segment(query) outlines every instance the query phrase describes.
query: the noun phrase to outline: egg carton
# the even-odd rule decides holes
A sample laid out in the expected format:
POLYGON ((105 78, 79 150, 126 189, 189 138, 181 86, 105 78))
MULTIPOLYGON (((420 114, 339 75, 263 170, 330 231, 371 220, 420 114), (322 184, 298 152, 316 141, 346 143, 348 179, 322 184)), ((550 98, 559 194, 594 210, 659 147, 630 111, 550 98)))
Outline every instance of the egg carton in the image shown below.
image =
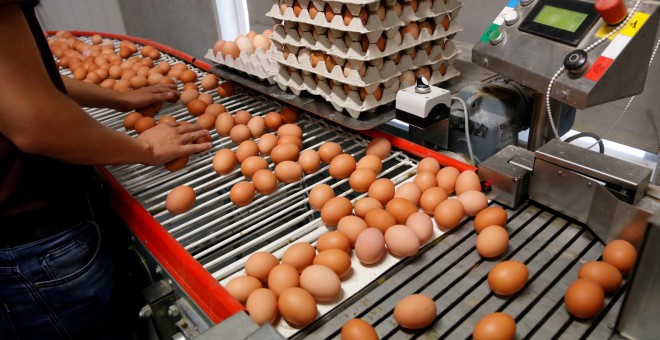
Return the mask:
MULTIPOLYGON (((325 78, 305 70, 298 70, 287 67, 282 67, 274 79, 280 88, 285 91, 289 91, 297 95, 305 91, 322 97, 333 105, 334 109, 341 112, 345 110, 356 120, 362 112, 374 112, 378 107, 394 102, 398 90, 412 85, 400 82, 397 76, 382 83, 364 87, 366 95, 364 100, 360 99, 360 88, 331 80, 335 85, 331 87, 325 78), (380 100, 375 99, 373 94, 378 86, 382 86, 382 95, 380 100), (348 94, 344 85, 348 86, 348 94)), ((430 83, 435 84, 446 81, 461 74, 454 68, 455 57, 445 60, 441 60, 431 64, 432 73, 430 83), (444 65, 445 74, 440 73, 440 64, 444 65)))
POLYGON ((277 52, 277 47, 272 44, 270 48, 266 51, 260 48, 255 49, 255 53, 249 53, 242 51, 237 59, 235 59, 231 56, 223 57, 221 53, 214 53, 213 49, 209 49, 204 57, 216 63, 257 77, 262 80, 268 81, 271 85, 275 85, 274 76, 278 73, 279 65, 272 57, 272 53, 277 52))
MULTIPOLYGON (((398 27, 385 31, 386 41, 384 50, 380 51, 375 43, 378 39, 372 40, 366 52, 361 45, 361 35, 354 36, 350 34, 348 38, 339 38, 329 31, 325 34, 314 34, 308 31, 300 35, 298 29, 286 28, 282 25, 276 26, 271 37, 278 50, 282 49, 284 45, 311 48, 339 58, 366 61, 386 57, 400 51, 411 48, 424 43, 442 38, 451 38, 463 29, 455 20, 451 20, 446 31, 442 26, 443 14, 433 19, 436 23, 436 28, 432 34, 426 29, 422 29, 416 40, 410 33, 401 36, 398 27), (345 43, 349 40, 349 46, 345 43)), ((345 32, 333 31, 343 34, 345 32)), ((451 13, 446 15, 452 17, 451 13)))
POLYGON ((451 40, 440 40, 428 42, 432 48, 429 55, 425 49, 412 49, 415 51, 403 51, 409 53, 401 53, 398 63, 393 60, 392 56, 377 59, 366 62, 358 60, 349 60, 332 57, 336 64, 329 72, 325 60, 318 61, 314 67, 312 62, 313 52, 308 55, 296 56, 300 49, 294 47, 286 59, 283 51, 273 51, 273 58, 284 66, 311 72, 320 76, 358 87, 367 87, 385 82, 394 77, 400 76, 403 72, 434 63, 441 60, 447 60, 458 55, 460 51, 451 40), (367 64, 365 73, 363 77, 358 70, 367 64), (346 75, 344 67, 351 65, 352 70, 346 75))
POLYGON ((382 1, 386 7, 385 15, 383 20, 375 13, 380 2, 376 1, 369 3, 354 3, 350 0, 340 1, 331 1, 309 0, 298 1, 303 9, 297 17, 294 12, 293 7, 294 0, 285 0, 282 2, 274 1, 274 5, 266 15, 274 19, 277 23, 281 21, 298 23, 321 28, 330 28, 343 31, 365 34, 372 33, 378 35, 388 29, 405 25, 409 22, 422 20, 442 14, 452 12, 462 7, 462 3, 457 0, 435 0, 420 0, 416 11, 406 2, 398 2, 402 5, 401 14, 397 15, 396 11, 391 8, 398 1, 382 1), (342 13, 343 6, 353 15, 353 19, 346 26, 342 13), (330 23, 326 17, 324 11, 326 3, 336 14, 330 23), (360 10, 366 6, 369 14, 366 24, 360 20, 360 10), (308 10, 309 6, 313 6, 318 10, 318 14, 312 19, 308 10), (282 12, 282 4, 287 8, 282 12))

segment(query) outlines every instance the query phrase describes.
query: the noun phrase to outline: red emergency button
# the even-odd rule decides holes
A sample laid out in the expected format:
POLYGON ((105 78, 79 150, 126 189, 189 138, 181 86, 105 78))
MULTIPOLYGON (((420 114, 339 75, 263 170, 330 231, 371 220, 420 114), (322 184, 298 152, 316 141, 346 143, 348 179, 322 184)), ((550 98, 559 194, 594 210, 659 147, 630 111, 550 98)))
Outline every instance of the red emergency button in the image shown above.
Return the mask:
POLYGON ((621 23, 626 17, 628 13, 627 8, 623 0, 596 0, 595 4, 595 8, 599 13, 605 22, 610 25, 615 25, 621 23))

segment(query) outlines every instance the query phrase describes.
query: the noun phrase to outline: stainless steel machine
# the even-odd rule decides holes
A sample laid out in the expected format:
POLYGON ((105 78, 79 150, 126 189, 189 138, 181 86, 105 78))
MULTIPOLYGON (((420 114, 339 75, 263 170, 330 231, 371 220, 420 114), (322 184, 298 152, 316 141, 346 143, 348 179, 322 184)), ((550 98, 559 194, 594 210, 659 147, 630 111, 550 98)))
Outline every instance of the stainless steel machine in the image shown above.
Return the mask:
MULTIPOLYGON (((299 330, 282 321, 260 327, 251 321, 241 305, 224 290, 223 284, 242 271, 248 256, 256 251, 269 251, 279 257, 293 241, 315 242, 327 229, 306 202, 310 189, 318 183, 328 183, 339 194, 354 200, 364 195, 353 192, 345 180, 334 180, 328 175, 327 166, 295 183, 280 185, 274 195, 256 196, 253 204, 236 208, 228 199, 229 188, 243 177, 238 170, 219 177, 211 167, 214 152, 224 147, 236 148, 229 139, 213 133, 213 150, 192 157, 187 167, 177 172, 138 165, 99 168, 110 188, 111 202, 130 230, 131 246, 150 281, 143 290, 144 306, 138 315, 151 323, 161 339, 220 339, 339 338, 342 325, 350 319, 361 318, 372 324, 381 338, 470 338, 474 324, 484 315, 498 311, 509 313, 517 322, 516 338, 654 338, 658 330, 652 316, 658 313, 655 252, 660 224, 656 215, 635 227, 641 257, 636 271, 625 281, 623 287, 607 297, 602 313, 590 320, 574 319, 563 306, 563 294, 584 262, 598 260, 613 228, 606 222, 628 223, 618 233, 650 215, 641 209, 650 174, 648 170, 609 159, 552 139, 548 126, 545 90, 564 60, 574 49, 583 49, 597 39, 600 30, 610 29, 584 5, 594 6, 592 1, 512 0, 472 52, 474 62, 510 79, 498 80, 501 93, 474 102, 476 106, 499 96, 527 101, 526 91, 536 92, 536 104, 524 103, 500 116, 493 125, 461 121, 462 110, 452 106, 448 118, 450 136, 437 136, 420 126, 397 122, 394 108, 386 108, 354 120, 311 96, 296 96, 227 69, 210 65, 151 41, 121 36, 106 36, 156 46, 163 51, 162 60, 187 62, 201 76, 209 71, 238 85, 237 94, 227 98, 212 97, 232 112, 244 109, 260 116, 286 105, 302 109, 303 148, 315 148, 327 141, 339 142, 345 151, 360 159, 370 138, 387 137, 395 148, 384 162, 382 175, 399 184, 412 179, 418 159, 429 156, 461 170, 476 168, 448 156, 436 146, 443 140, 450 146, 462 137, 450 128, 467 124, 484 137, 496 130, 488 127, 510 124, 510 131, 532 126, 528 148, 503 145, 517 139, 498 138, 494 157, 484 157, 477 173, 490 185, 491 205, 504 207, 508 213, 509 249, 493 261, 480 257, 475 249, 476 235, 471 217, 463 220, 460 226, 444 234, 438 233, 413 256, 404 259, 392 258, 372 268, 355 265, 338 301, 320 304, 318 320, 299 330), (401 328, 393 318, 393 308, 400 299, 414 293, 423 293, 436 300, 437 316, 431 325, 417 332, 401 328), (487 274, 495 264, 508 258, 525 262, 530 272, 528 285, 520 292, 507 298, 494 295, 487 286, 487 274), (193 187, 199 199, 191 212, 171 216, 164 208, 165 195, 175 186, 185 184, 193 187), (555 39, 537 25, 573 30, 582 32, 578 38, 555 39), (588 210, 576 213, 560 208, 566 202, 581 202, 588 210), (555 189, 551 183, 564 175, 571 178, 555 189), (600 201, 604 191, 615 199, 600 201), (543 6, 561 8, 546 14, 543 6), (572 201, 561 196, 570 188, 572 201), (614 205, 611 215, 601 214, 614 205), (585 25, 572 23, 582 17, 585 25), (570 15, 570 24, 560 17, 570 15)), ((637 12, 647 14, 645 22, 637 21, 630 38, 608 65, 601 70, 598 58, 610 56, 619 36, 589 50, 584 75, 565 71, 557 76, 549 98, 552 114, 561 111, 560 102, 576 107, 585 107, 641 91, 639 84, 657 28, 658 12, 654 5, 643 4, 637 12), (606 85, 625 73, 631 83, 623 94, 606 85), (596 80, 585 78, 591 72, 600 74, 596 80), (631 62, 633 52, 644 56, 631 62)), ((123 114, 110 110, 89 110, 90 114, 105 125, 122 131, 123 114)), ((181 104, 166 104, 161 111, 190 122, 192 118, 181 104)), ((458 81, 456 95, 467 86, 491 96, 481 85, 458 81)))

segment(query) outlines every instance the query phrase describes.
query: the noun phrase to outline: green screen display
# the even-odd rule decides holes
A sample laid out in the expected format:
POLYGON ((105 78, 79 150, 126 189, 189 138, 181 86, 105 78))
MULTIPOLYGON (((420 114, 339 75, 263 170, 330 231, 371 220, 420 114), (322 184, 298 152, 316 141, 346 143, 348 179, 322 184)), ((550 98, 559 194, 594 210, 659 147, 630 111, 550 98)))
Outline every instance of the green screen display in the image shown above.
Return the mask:
POLYGON ((577 30, 588 15, 584 13, 577 12, 557 7, 545 5, 533 20, 534 22, 548 26, 571 32, 575 32, 577 30))

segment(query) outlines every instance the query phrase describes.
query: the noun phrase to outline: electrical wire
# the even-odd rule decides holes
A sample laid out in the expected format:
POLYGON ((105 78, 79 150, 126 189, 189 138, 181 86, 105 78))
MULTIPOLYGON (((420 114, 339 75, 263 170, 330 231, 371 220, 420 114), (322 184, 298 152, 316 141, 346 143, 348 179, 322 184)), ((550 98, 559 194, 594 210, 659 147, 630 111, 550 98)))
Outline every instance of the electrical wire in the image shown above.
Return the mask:
MULTIPOLYGON (((552 87, 557 78, 562 74, 565 69, 566 68, 562 65, 559 69, 553 76, 550 80, 548 86, 546 94, 546 108, 551 127, 556 139, 560 139, 559 133, 553 120, 550 104, 552 87)), ((585 53, 590 51, 608 39, 613 35, 618 33, 630 20, 637 10, 642 0, 637 0, 631 11, 628 14, 624 21, 619 24, 616 28, 603 37, 593 43, 584 49, 585 53)))
POLYGON ((590 137, 596 140, 597 141, 594 145, 599 145, 599 151, 602 155, 604 152, 604 145, 602 141, 602 138, 595 134, 596 133, 586 132, 582 132, 577 134, 576 134, 565 139, 564 142, 569 143, 577 139, 584 137, 590 137))
POLYGON ((465 122, 464 123, 464 129, 466 137, 466 143, 468 148, 468 152, 470 157, 470 165, 474 166, 475 164, 474 162, 475 156, 474 156, 471 144, 469 130, 469 117, 467 105, 465 101, 462 98, 453 96, 450 98, 457 101, 462 104, 463 108, 465 122))

